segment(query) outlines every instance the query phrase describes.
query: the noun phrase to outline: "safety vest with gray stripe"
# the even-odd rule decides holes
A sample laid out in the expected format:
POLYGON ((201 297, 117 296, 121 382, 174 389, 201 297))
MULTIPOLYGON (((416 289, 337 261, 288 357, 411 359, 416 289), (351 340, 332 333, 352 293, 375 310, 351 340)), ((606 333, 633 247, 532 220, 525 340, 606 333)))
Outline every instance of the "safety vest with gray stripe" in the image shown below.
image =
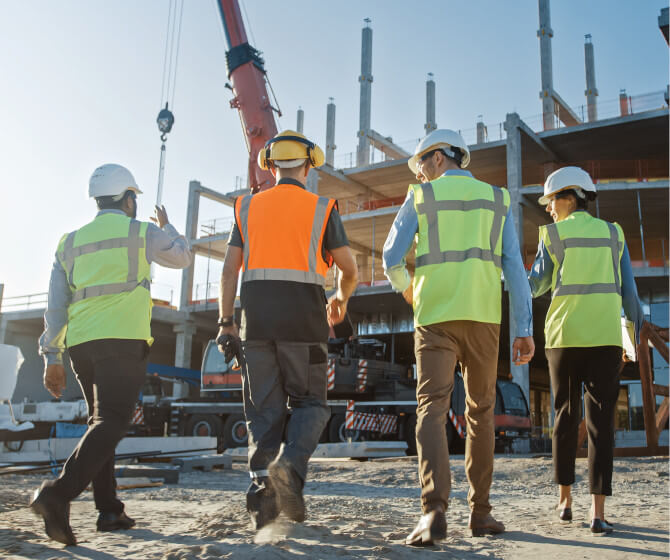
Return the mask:
POLYGON ((443 176, 429 183, 412 186, 418 221, 418 230, 416 242, 416 265, 413 288, 415 325, 420 326, 455 320, 469 320, 493 323, 501 323, 501 286, 502 232, 510 202, 508 191, 466 176, 443 176))
POLYGON ((544 244, 553 263, 552 282, 552 299, 545 321, 546 348, 610 346, 623 346, 620 320, 622 307, 620 262, 624 246, 624 234, 619 225, 595 218, 585 211, 576 211, 562 221, 540 227, 540 239, 544 244))
POLYGON ((281 183, 272 188, 257 194, 244 196, 236 201, 235 212, 237 224, 243 241, 243 264, 242 283, 257 280, 274 280, 313 284, 325 287, 327 270, 332 263, 332 258, 325 262, 322 256, 322 247, 326 226, 335 201, 306 191, 300 187, 289 183, 281 183))
POLYGON ((57 253, 57 258, 63 267, 71 293, 71 300, 68 309, 66 344, 69 347, 89 341, 109 338, 146 340, 150 345, 152 341, 150 325, 152 302, 150 292, 150 266, 146 257, 146 232, 148 223, 138 221, 117 213, 101 213, 90 223, 62 237, 57 253))

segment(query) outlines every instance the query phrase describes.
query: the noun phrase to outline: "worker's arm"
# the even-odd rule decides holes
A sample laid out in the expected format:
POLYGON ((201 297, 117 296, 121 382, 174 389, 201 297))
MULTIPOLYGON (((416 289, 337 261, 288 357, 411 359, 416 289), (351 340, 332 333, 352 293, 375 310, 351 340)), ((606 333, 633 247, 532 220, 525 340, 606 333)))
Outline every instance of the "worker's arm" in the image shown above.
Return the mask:
POLYGON ((530 287, 532 297, 539 297, 551 288, 553 271, 553 263, 545 246, 543 241, 540 239, 535 259, 531 269, 528 274, 528 280, 530 287))
MULTIPOLYGON (((234 304, 237 292, 238 279, 243 260, 243 248, 229 244, 224 261, 221 277, 219 304, 219 316, 222 318, 234 316, 234 304)), ((231 334, 235 336, 239 336, 237 327, 233 322, 233 325, 228 327, 220 327, 217 338, 222 335, 231 334)))
POLYGON ((336 265, 341 272, 338 276, 338 284, 336 293, 331 296, 327 306, 328 323, 332 326, 343 321, 346 315, 347 303, 351 295, 355 291, 358 281, 358 272, 356 263, 352 253, 348 246, 343 246, 336 249, 331 249, 330 252, 336 265))
POLYGON ((532 310, 532 300, 529 286, 521 255, 519 243, 512 214, 510 209, 506 218, 502 234, 502 267, 504 276, 509 294, 510 303, 515 325, 514 339, 512 347, 512 359, 516 365, 522 365, 528 363, 534 355, 535 347, 533 339, 532 310))
POLYGON ((156 207, 155 210, 156 216, 151 218, 157 225, 149 224, 146 235, 147 240, 146 257, 149 262, 154 262, 162 266, 170 268, 181 269, 188 267, 192 261, 192 253, 187 239, 179 233, 169 221, 164 206, 160 208, 156 207))
POLYGON ((624 240, 624 250, 620 261, 622 302, 625 316, 634 323, 635 327, 636 343, 640 342, 639 336, 644 320, 644 315, 638 294, 636 284, 634 278, 631 261, 627 245, 624 240))
POLYGON ((411 304, 413 299, 412 286, 412 278, 406 267, 406 255, 411 250, 418 227, 418 219, 414 205, 413 191, 410 187, 406 198, 394 220, 384 245, 383 252, 383 261, 384 273, 395 290, 402 293, 407 302, 411 304))
POLYGON ((39 353, 45 358, 44 386, 54 397, 59 398, 66 385, 66 375, 63 363, 63 353, 65 349, 65 340, 67 329, 68 309, 71 299, 71 291, 67 281, 66 273, 60 261, 55 257, 50 279, 47 306, 44 317, 45 329, 39 340, 39 353))

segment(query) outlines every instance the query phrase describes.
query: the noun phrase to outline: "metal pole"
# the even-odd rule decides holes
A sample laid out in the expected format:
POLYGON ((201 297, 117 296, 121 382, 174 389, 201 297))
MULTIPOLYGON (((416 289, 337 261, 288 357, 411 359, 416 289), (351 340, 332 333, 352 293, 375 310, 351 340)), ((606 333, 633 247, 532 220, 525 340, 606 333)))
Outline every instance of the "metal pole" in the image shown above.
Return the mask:
POLYGON ((646 256, 644 239, 643 228, 643 223, 641 209, 640 196, 640 192, 638 188, 636 191, 637 199, 638 213, 640 225, 641 245, 642 255, 642 259, 646 266, 646 256))
POLYGON ((539 23, 540 27, 537 33, 540 43, 541 81, 541 88, 540 97, 542 101, 543 111, 543 121, 544 129, 546 130, 555 128, 554 121, 555 106, 553 96, 553 79, 551 39, 553 36, 550 19, 550 5, 549 0, 538 0, 539 16, 539 23))
POLYGON ((374 268, 375 254, 374 250, 375 246, 375 218, 373 215, 372 220, 372 238, 371 261, 371 284, 370 282, 371 288, 374 284, 374 268))
POLYGON ((370 144, 367 134, 370 129, 371 123, 371 85, 373 80, 372 73, 372 30, 369 26, 371 20, 365 17, 365 26, 362 31, 361 66, 361 74, 359 78, 360 86, 360 108, 358 137, 359 141, 357 153, 357 167, 369 165, 370 149, 370 144))

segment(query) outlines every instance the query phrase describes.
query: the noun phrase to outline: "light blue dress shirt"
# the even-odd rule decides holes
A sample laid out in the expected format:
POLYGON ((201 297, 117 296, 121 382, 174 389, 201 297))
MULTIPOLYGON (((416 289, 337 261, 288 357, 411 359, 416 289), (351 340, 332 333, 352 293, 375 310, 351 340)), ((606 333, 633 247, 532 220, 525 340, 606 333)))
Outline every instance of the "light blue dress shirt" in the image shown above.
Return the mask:
MULTIPOLYGON (((532 336, 532 300, 525 271, 521 257, 521 253, 512 215, 510 208, 507 215, 502 233, 502 268, 510 298, 510 303, 514 319, 516 337, 532 336)), ((409 188, 407 196, 395 218, 383 248, 383 260, 384 272, 396 291, 403 292, 411 283, 411 277, 406 268, 406 255, 411 250, 415 235, 418 230, 418 217, 414 205, 413 190, 409 188)), ((443 176, 458 176, 473 177, 469 170, 446 170, 443 176)))
MULTIPOLYGON (((624 242, 624 250, 620 261, 621 273, 621 285, 623 310, 626 318, 634 323, 637 341, 639 344, 639 335, 644 319, 644 315, 638 295, 627 244, 624 242)), ((554 264, 542 240, 540 240, 535 260, 528 276, 532 297, 538 297, 551 289, 554 264)))

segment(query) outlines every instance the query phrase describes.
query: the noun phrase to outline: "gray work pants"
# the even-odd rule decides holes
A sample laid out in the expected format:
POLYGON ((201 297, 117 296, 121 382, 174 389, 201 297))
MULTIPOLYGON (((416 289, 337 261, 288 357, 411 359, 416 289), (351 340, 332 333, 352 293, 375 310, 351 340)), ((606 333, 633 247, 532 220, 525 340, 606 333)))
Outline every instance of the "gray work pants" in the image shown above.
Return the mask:
POLYGON ((242 342, 245 359, 242 378, 244 407, 248 431, 248 446, 249 468, 252 479, 262 478, 268 475, 267 470, 270 463, 278 457, 289 462, 304 482, 307 472, 307 464, 317 444, 330 416, 330 410, 326 403, 327 383, 327 344, 315 343, 251 340, 242 342), (281 446, 286 426, 285 443, 281 446), (291 412, 287 423, 287 415, 289 408, 291 412))

